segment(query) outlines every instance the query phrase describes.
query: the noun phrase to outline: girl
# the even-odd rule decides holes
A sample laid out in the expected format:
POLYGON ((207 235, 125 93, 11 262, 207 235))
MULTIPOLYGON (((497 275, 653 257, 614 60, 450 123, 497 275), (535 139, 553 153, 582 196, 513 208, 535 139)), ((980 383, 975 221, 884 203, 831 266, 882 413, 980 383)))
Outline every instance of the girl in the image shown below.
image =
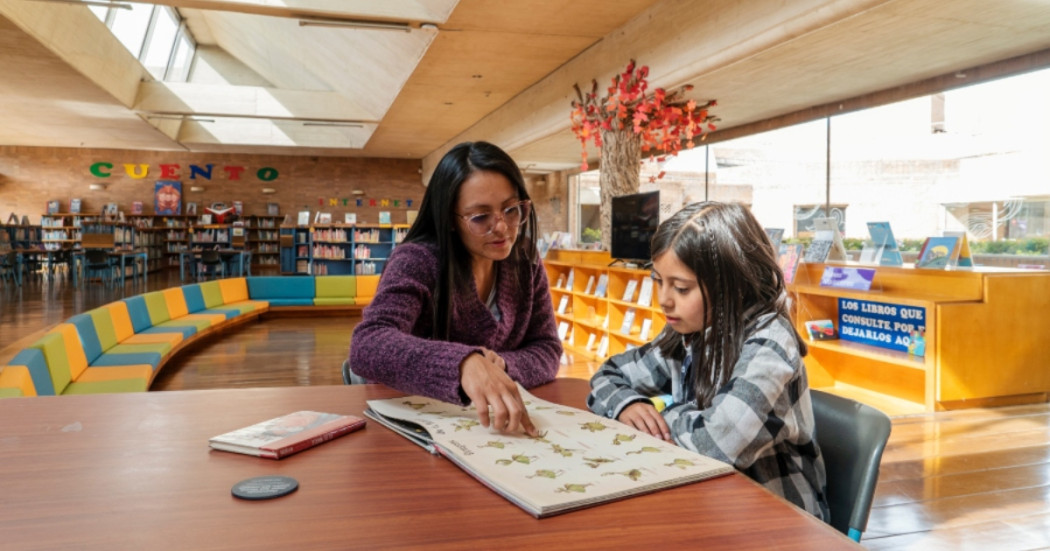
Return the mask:
POLYGON ((807 348, 790 322, 783 277, 765 231, 745 206, 703 201, 686 207, 660 225, 652 241, 652 276, 667 325, 652 342, 610 358, 592 378, 588 406, 594 411, 681 446, 728 463, 769 489, 823 520, 829 518, 826 500, 824 464, 814 436, 814 422, 807 379, 802 358, 807 348))
POLYGON ((505 152, 488 142, 458 144, 441 159, 425 192, 418 217, 401 244, 396 246, 382 274, 377 292, 353 333, 349 358, 354 374, 411 394, 419 394, 459 404, 474 403, 482 425, 489 426, 491 405, 494 428, 510 432, 521 430, 536 435, 515 382, 529 388, 551 381, 556 376, 563 349, 557 336, 548 281, 535 247, 536 220, 519 168, 505 152))

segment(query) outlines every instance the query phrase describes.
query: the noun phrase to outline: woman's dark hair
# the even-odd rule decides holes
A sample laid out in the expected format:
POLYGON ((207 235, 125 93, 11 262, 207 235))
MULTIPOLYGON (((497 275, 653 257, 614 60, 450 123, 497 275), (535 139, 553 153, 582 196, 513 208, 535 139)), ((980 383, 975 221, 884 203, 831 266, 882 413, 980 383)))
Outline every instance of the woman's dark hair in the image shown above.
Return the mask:
MULTIPOLYGON (((791 320, 783 275, 767 234, 746 206, 735 203, 701 202, 688 205, 660 225, 652 240, 652 255, 654 259, 670 251, 697 276, 706 313, 705 329, 683 338, 668 325, 654 341, 664 356, 684 360, 686 342, 693 352, 689 383, 695 390, 699 408, 708 407, 718 389, 728 383, 747 334, 761 327, 755 326, 761 315, 775 313, 791 320)), ((794 336, 802 356, 808 352, 805 343, 795 330, 794 336)), ((763 326, 773 322, 776 317, 764 321, 763 326)))
MULTIPOLYGON (((505 177, 516 190, 519 200, 530 200, 522 173, 511 157, 500 148, 490 143, 478 141, 458 144, 443 156, 431 177, 420 206, 419 214, 407 233, 404 242, 435 243, 440 265, 434 294, 433 315, 433 338, 448 339, 455 291, 468 288, 471 276, 471 256, 455 229, 454 218, 460 187, 474 172, 485 171, 497 173, 505 177)), ((534 238, 537 226, 534 208, 530 210, 529 216, 520 230, 510 256, 504 261, 531 264, 535 262, 538 256, 534 238)))

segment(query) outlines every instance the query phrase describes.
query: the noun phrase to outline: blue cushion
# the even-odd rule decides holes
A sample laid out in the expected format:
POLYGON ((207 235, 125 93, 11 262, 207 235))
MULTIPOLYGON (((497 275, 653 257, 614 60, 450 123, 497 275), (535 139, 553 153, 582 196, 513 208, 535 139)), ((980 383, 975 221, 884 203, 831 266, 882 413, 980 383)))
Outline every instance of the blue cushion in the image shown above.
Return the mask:
POLYGON ((189 313, 197 313, 205 309, 206 307, 202 292, 199 284, 184 285, 182 288, 187 307, 189 313))
POLYGON ((139 333, 148 329, 152 326, 152 322, 149 313, 145 300, 140 294, 123 300, 127 305, 133 328, 135 333, 139 333))
POLYGON ((103 354, 90 364, 93 367, 111 367, 129 365, 139 365, 150 364, 155 371, 161 359, 161 354, 152 352, 139 352, 137 353, 115 353, 103 354))
POLYGON ((254 276, 247 278, 249 297, 253 300, 267 300, 273 303, 274 299, 311 299, 305 304, 312 304, 312 300, 315 295, 315 280, 313 276, 254 276))
POLYGON ((88 365, 91 365, 93 361, 101 355, 103 351, 101 345, 94 323, 93 317, 86 313, 82 313, 68 319, 67 322, 74 325, 79 336, 88 365))
POLYGON ((270 298, 266 299, 271 307, 276 306, 314 306, 314 301, 312 297, 310 298, 270 298))
POLYGON ((27 348, 20 351, 8 364, 26 366, 29 370, 32 381, 38 396, 48 395, 51 396, 55 395, 55 388, 43 352, 38 348, 27 348))

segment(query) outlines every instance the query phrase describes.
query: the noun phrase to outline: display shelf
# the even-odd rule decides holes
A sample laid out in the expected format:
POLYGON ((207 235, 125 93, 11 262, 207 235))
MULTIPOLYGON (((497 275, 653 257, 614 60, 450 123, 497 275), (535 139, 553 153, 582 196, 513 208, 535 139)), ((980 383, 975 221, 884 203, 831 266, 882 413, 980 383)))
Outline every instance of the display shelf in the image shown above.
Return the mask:
POLYGON ((381 273, 395 246, 404 236, 408 226, 402 225, 374 225, 332 224, 315 224, 309 227, 281 227, 279 240, 281 272, 319 275, 376 275, 381 273))
POLYGON ((892 306, 897 305, 923 309, 925 322, 925 352, 923 356, 847 340, 808 341, 809 353, 805 358, 810 386, 851 397, 864 394, 875 407, 879 402, 892 405, 895 411, 932 411, 1046 401, 1050 396, 1050 372, 1030 368, 1042 364, 1042 347, 1038 340, 1050 330, 1050 276, 1047 272, 985 268, 946 270, 916 269, 912 266, 876 268, 872 292, 819 286, 826 264, 800 264, 795 283, 789 286, 797 331, 808 336, 804 324, 808 320, 831 319, 841 333, 840 298, 892 306), (1009 351, 1001 345, 1010 342, 1009 351))
POLYGON ((575 355, 593 361, 599 361, 650 341, 664 328, 665 320, 661 310, 650 302, 640 305, 638 300, 643 281, 651 276, 647 270, 607 266, 611 259, 605 252, 553 250, 549 252, 544 264, 551 287, 551 294, 558 325, 567 323, 566 338, 563 345, 575 355), (629 285, 635 287, 629 300, 622 300, 629 285), (641 331, 644 324, 649 324, 648 338, 642 338, 641 331), (630 323, 624 323, 629 316, 630 323))

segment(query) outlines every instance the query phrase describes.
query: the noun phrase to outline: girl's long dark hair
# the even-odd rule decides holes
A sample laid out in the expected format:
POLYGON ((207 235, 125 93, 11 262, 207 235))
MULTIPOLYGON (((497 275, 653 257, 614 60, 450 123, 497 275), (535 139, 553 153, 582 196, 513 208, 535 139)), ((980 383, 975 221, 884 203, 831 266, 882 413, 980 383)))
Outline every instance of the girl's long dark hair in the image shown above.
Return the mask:
MULTIPOLYGON (((432 338, 448 340, 451 322, 453 299, 457 290, 469 289, 472 258, 455 230, 454 211, 462 183, 476 171, 489 171, 503 175, 514 187, 520 200, 530 200, 520 169, 508 154, 493 144, 479 141, 458 144, 445 154, 434 171, 422 200, 418 216, 406 234, 404 242, 429 243, 437 245, 440 266, 434 294, 432 338)), ((537 258, 535 242, 536 222, 535 209, 530 209, 530 213, 517 238, 507 262, 533 264, 537 258)))
MULTIPOLYGON (((689 384, 694 388, 699 407, 708 407, 717 391, 729 381, 747 335, 758 327, 754 326, 760 316, 774 312, 791 320, 783 275, 767 233, 744 204, 708 202, 690 204, 659 225, 652 241, 652 258, 671 251, 696 275, 706 311, 705 330, 684 337, 667 326, 653 342, 666 357, 684 360, 686 353, 685 346, 690 346, 693 354, 689 384)), ((805 343, 795 330, 794 336, 802 356, 808 352, 805 343)), ((774 322, 774 317, 764 323, 774 322)))

